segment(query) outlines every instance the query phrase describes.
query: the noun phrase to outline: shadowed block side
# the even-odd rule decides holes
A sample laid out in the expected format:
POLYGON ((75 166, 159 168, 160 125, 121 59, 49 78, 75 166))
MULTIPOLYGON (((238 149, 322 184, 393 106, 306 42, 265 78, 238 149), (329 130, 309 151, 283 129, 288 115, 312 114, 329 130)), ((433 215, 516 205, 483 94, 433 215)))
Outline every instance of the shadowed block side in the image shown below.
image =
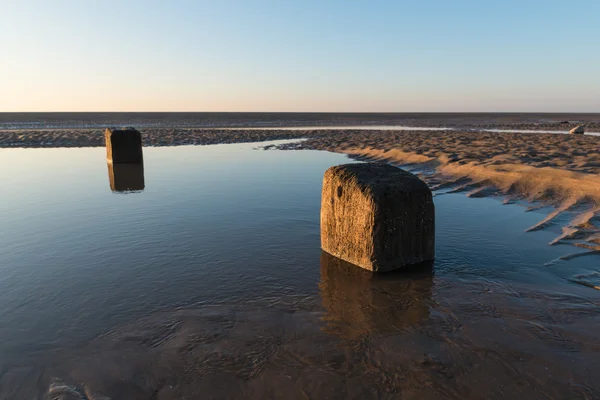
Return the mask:
POLYGON ((109 179, 111 190, 115 192, 143 191, 145 187, 144 176, 144 168, 143 164, 128 164, 120 163, 122 164, 107 163, 108 167, 109 179))
POLYGON ((323 183, 321 209, 321 246, 323 250, 343 260, 372 271, 388 271, 429 260, 433 260, 435 253, 434 207, 431 191, 424 182, 414 175, 401 169, 382 163, 359 163, 331 167, 325 173, 323 183))
POLYGON ((105 131, 105 139, 107 154, 107 161, 112 163, 139 164, 143 163, 142 140, 140 132, 133 128, 115 129, 107 128, 105 131))

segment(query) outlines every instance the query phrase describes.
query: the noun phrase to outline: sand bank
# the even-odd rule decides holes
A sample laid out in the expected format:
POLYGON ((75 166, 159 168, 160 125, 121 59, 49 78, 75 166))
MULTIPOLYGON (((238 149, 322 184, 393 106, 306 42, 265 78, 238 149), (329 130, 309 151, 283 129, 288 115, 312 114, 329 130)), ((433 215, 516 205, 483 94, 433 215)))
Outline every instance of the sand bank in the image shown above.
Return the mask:
POLYGON ((577 136, 546 134, 524 134, 481 132, 353 132, 347 131, 310 139, 301 143, 281 146, 282 148, 313 149, 344 153, 359 159, 377 160, 405 166, 418 172, 438 195, 453 192, 464 192, 470 197, 480 197, 498 195, 555 206, 555 211, 528 230, 532 231, 546 228, 554 223, 554 219, 562 213, 575 211, 573 220, 562 227, 562 233, 549 244, 555 245, 567 243, 590 250, 587 254, 596 254, 600 249, 600 144, 600 138, 589 136, 577 136))
MULTIPOLYGON (((316 136, 320 132, 300 130, 259 130, 237 129, 223 129, 152 128, 148 129, 140 129, 143 135, 143 146, 209 145, 225 143, 252 142, 271 140, 290 139, 316 136)), ((101 147, 105 146, 103 129, 45 129, 43 130, 0 130, 0 148, 14 148, 19 147, 23 148, 70 147, 101 147)))
MULTIPOLYGON (((600 217, 598 213, 600 206, 600 137, 588 135, 570 135, 539 133, 505 133, 467 130, 438 131, 406 131, 355 129, 291 129, 217 129, 195 128, 151 128, 142 130, 145 146, 201 145, 303 138, 308 139, 300 143, 281 145, 282 149, 313 149, 344 153, 354 157, 378 160, 405 165, 421 171, 421 175, 438 194, 464 191, 469 197, 480 197, 499 194, 555 206, 557 210, 531 230, 543 229, 553 224, 557 215, 575 210, 579 213, 572 222, 563 226, 563 231, 551 244, 571 243, 594 252, 600 251, 600 217)), ((0 147, 75 147, 104 146, 103 130, 98 129, 52 129, 48 130, 0 130, 0 147)), ((508 120, 489 123, 471 120, 470 124, 493 129, 500 129, 506 126, 546 129, 569 124, 561 122, 535 123, 527 121, 508 120)), ((587 121, 587 125, 594 125, 595 121, 587 121)))
MULTIPOLYGON (((427 128, 430 124, 416 125, 424 121, 412 121, 413 125, 394 126, 390 125, 338 126, 334 127, 320 126, 296 126, 263 128, 255 127, 225 128, 177 128, 171 127, 138 129, 143 133, 144 146, 208 145, 213 144, 301 138, 329 138, 333 141, 347 140, 348 135, 355 136, 357 140, 366 139, 379 141, 383 138, 387 144, 393 144, 394 140, 415 139, 414 133, 424 134, 416 139, 426 144, 431 141, 438 151, 440 146, 456 144, 462 144, 481 133, 485 139, 502 144, 500 151, 511 147, 513 140, 509 137, 515 137, 518 144, 521 138, 529 133, 486 132, 485 129, 504 129, 554 132, 558 138, 546 140, 542 138, 543 142, 551 145, 561 145, 564 134, 572 125, 551 125, 523 123, 505 124, 471 124, 463 128, 450 124, 438 124, 434 127, 427 128), (453 133, 444 141, 439 141, 437 137, 431 137, 431 134, 441 134, 445 132, 453 133), (499 133, 506 135, 498 137, 499 133), (508 138, 508 143, 502 143, 508 138)), ((89 129, 65 128, 61 129, 0 129, 0 148, 77 147, 104 147, 104 128, 89 129)), ((586 125, 588 133, 600 132, 600 125, 589 121, 586 125)), ((581 142, 571 138, 571 143, 586 143, 585 139, 581 142)), ((560 149, 556 148, 556 154, 560 154, 560 149)), ((585 137, 593 135, 586 133, 585 137)), ((445 150, 452 151, 452 147, 445 150)))

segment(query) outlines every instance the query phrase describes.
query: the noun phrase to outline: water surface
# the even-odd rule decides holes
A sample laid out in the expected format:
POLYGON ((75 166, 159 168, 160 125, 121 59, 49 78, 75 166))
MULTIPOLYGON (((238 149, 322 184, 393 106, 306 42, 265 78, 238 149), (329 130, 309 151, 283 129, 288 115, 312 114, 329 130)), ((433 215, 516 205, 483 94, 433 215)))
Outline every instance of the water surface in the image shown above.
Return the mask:
POLYGON ((320 252, 319 213, 322 174, 329 166, 350 161, 343 155, 313 151, 255 151, 256 144, 225 145, 145 148, 143 170, 109 170, 103 148, 61 149, 1 149, 0 206, 0 398, 36 399, 57 379, 92 398, 92 392, 116 399, 165 399, 200 398, 210 392, 214 398, 410 398, 597 397, 600 393, 594 374, 599 366, 600 293, 575 281, 595 282, 600 275, 597 255, 562 262, 559 257, 572 251, 572 246, 547 246, 557 233, 550 229, 525 234, 525 230, 546 216, 548 208, 527 212, 521 205, 503 205, 498 198, 469 199, 459 193, 436 196, 436 263, 403 273, 375 277, 320 252))

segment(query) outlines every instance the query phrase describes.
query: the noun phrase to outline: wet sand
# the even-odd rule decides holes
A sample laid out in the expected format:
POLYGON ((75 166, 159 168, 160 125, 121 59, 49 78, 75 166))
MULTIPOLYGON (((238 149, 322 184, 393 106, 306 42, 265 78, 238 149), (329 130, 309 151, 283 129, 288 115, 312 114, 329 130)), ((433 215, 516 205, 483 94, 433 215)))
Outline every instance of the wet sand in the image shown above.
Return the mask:
MULTIPOLYGON (((254 142, 271 140, 300 138, 320 134, 318 132, 299 130, 290 131, 268 130, 226 129, 186 128, 149 128, 140 130, 143 135, 143 146, 209 145, 214 144, 244 142, 254 142)), ((105 146, 103 129, 47 129, 39 130, 33 129, 31 130, 0 130, 0 148, 44 148, 67 147, 101 147, 105 146)))
MULTIPOLYGON (((225 143, 246 142, 301 138, 331 138, 336 141, 347 136, 346 134, 363 133, 362 139, 376 139, 378 133, 394 135, 393 139, 398 139, 397 133, 409 135, 414 132, 430 133, 450 132, 455 138, 465 134, 466 141, 490 129, 530 130, 535 131, 550 131, 562 136, 565 132, 579 124, 565 124, 518 123, 508 124, 501 123, 493 124, 483 124, 471 123, 467 125, 454 126, 449 123, 423 123, 423 121, 408 121, 395 132, 394 125, 377 124, 367 125, 360 129, 353 129, 344 125, 340 125, 330 130, 331 123, 327 126, 297 126, 260 128, 251 126, 240 128, 198 128, 150 127, 138 129, 143 133, 145 146, 205 145, 225 143), (380 125, 381 129, 369 129, 369 126, 380 125), (412 131, 410 127, 417 127, 412 131), (433 130, 427 132, 428 127, 433 130)), ((58 129, 0 129, 0 148, 77 147, 95 147, 104 146, 104 129, 56 128, 58 129)), ((587 122, 587 131, 600 135, 600 122, 587 122)), ((492 145, 497 141, 505 141, 505 136, 495 136, 488 139, 492 145)), ((563 141, 549 139, 548 147, 563 141)), ((592 136, 591 135, 573 135, 580 138, 592 136)), ((506 132, 487 132, 496 135, 506 132)), ((511 135, 527 135, 527 133, 515 133, 511 135)), ((433 138, 432 146, 436 146, 436 138, 433 138)), ((390 139, 386 139, 386 145, 391 144, 390 139)), ((542 138, 543 145, 547 139, 542 138)), ((465 139, 460 144, 465 145, 465 139)), ((419 140, 425 140, 426 136, 419 140)))
POLYGON ((7 366, 0 382, 0 397, 5 398, 38 398, 39 393, 54 393, 56 399, 180 399, 184 398, 261 399, 269 398, 314 399, 491 399, 524 398, 533 399, 596 398, 600 397, 600 384, 596 378, 599 363, 600 341, 596 333, 600 323, 600 297, 582 289, 565 295, 555 288, 486 281, 463 281, 447 278, 434 278, 431 270, 424 268, 419 272, 375 276, 324 254, 321 259, 320 298, 280 298, 277 305, 253 304, 240 308, 221 306, 166 312, 120 327, 96 339, 83 348, 63 349, 57 353, 7 366))
POLYGON ((565 130, 565 126, 583 124, 598 131, 600 124, 600 113, 417 113, 335 113, 293 112, 281 113, 215 112, 197 113, 191 112, 165 113, 155 112, 151 113, 137 112, 111 113, 104 112, 88 113, 70 113, 0 113, 0 129, 49 128, 95 128, 100 129, 107 126, 116 126, 131 125, 140 128, 196 128, 247 127, 317 126, 386 125, 435 127, 449 127, 469 130, 488 127, 516 129, 536 129, 565 130))
POLYGON ((349 131, 345 132, 334 132, 299 143, 280 146, 289 149, 313 149, 344 153, 357 159, 382 161, 404 166, 416 171, 438 195, 446 193, 464 192, 468 197, 480 197, 496 195, 505 196, 507 202, 519 199, 555 206, 556 210, 538 224, 532 226, 530 230, 545 229, 561 212, 577 210, 577 215, 570 223, 562 227, 562 234, 549 244, 569 243, 589 250, 588 255, 597 254, 600 250, 600 138, 592 136, 532 133, 458 132, 376 132, 349 131))

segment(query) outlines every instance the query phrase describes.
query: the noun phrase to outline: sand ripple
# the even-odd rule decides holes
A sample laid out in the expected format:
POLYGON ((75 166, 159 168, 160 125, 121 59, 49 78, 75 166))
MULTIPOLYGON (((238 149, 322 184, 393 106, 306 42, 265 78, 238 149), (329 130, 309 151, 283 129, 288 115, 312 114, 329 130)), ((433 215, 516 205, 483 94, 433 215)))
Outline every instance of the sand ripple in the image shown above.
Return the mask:
POLYGON ((54 399, 149 399, 218 398, 355 399, 438 398, 483 399, 527 398, 532 399, 600 398, 600 385, 596 377, 600 364, 600 342, 596 333, 600 325, 600 298, 570 294, 548 287, 543 290, 537 285, 523 285, 484 280, 469 282, 424 275, 410 278, 392 277, 378 283, 368 276, 325 261, 321 266, 320 299, 288 305, 232 307, 220 306, 164 312, 117 328, 81 347, 36 355, 36 363, 26 359, 17 364, 3 365, 0 374, 0 398, 38 398, 43 393, 54 399))
MULTIPOLYGON (((565 212, 576 213, 573 221, 563 226, 563 233, 549 244, 553 245, 567 243, 590 250, 585 255, 596 255, 600 249, 597 237, 600 233, 600 138, 592 136, 574 136, 570 135, 475 132, 369 132, 348 131, 334 132, 299 143, 279 146, 288 149, 314 149, 344 153, 358 159, 382 161, 404 166, 422 172, 420 176, 438 193, 466 192, 468 197, 479 197, 501 194, 510 198, 521 198, 533 203, 549 204, 557 208, 537 224, 531 227, 529 231, 544 229, 552 224, 555 218, 565 212)), ((573 254, 570 258, 581 256, 573 254)))

